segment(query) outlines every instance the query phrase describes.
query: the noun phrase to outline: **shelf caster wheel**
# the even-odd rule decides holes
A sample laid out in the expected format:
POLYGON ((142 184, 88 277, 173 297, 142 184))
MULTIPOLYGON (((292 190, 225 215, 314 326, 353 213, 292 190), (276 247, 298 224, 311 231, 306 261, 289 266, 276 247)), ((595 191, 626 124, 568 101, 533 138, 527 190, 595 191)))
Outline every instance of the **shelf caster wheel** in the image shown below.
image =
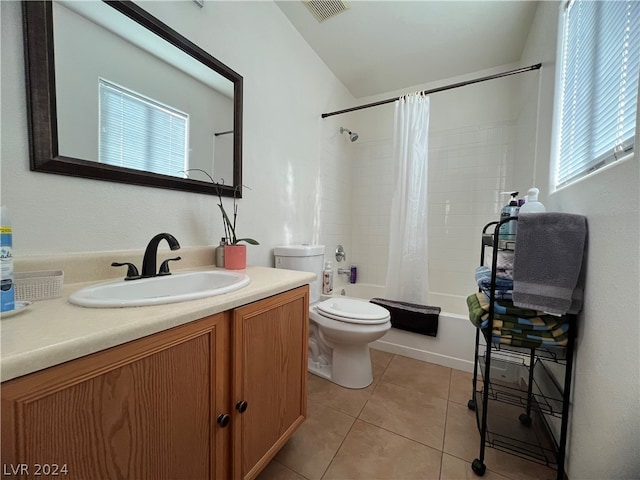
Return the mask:
POLYGON ((521 423, 526 426, 531 426, 532 422, 532 420, 530 416, 525 413, 521 414, 519 417, 520 424, 521 423))
POLYGON ((475 474, 479 476, 483 476, 486 470, 486 466, 478 459, 475 459, 472 463, 472 469, 475 474))
POLYGON ((475 400, 469 400, 467 405, 469 410, 475 411, 476 407, 476 405, 475 400))

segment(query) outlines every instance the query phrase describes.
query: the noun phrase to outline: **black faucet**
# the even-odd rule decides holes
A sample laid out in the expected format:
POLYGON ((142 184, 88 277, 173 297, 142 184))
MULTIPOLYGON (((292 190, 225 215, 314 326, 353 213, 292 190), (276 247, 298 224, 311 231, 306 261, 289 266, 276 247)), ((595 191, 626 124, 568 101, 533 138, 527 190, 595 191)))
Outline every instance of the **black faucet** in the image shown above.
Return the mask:
MULTIPOLYGON (((180 249, 179 243, 175 237, 168 233, 161 233, 154 236, 150 241, 146 248, 144 255, 141 276, 142 278, 149 277, 153 277, 159 275, 165 275, 170 274, 168 267, 168 261, 163 262, 163 272, 157 273, 156 266, 157 251, 160 241, 164 239, 167 241, 171 250, 176 250, 180 249)), ((181 257, 177 257, 170 260, 179 260, 181 257)))
POLYGON ((158 276, 170 275, 169 266, 170 261, 180 260, 181 257, 170 258, 163 261, 158 272, 156 274, 156 259, 158 246, 161 240, 166 239, 171 250, 176 250, 180 249, 179 243, 175 237, 168 233, 160 233, 153 237, 147 246, 144 255, 142 269, 141 275, 134 264, 127 262, 119 263, 114 261, 111 265, 115 267, 126 266, 128 267, 127 275, 124 280, 133 280, 158 276))

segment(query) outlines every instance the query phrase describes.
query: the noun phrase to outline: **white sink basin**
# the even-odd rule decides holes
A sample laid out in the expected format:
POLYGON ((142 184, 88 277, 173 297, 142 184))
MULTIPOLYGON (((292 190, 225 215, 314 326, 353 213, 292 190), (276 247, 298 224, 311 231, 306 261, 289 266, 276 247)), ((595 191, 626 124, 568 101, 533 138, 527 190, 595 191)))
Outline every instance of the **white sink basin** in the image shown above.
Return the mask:
POLYGON ((220 270, 209 270, 207 271, 189 272, 127 281, 121 280, 103 283, 84 288, 72 294, 68 301, 79 306, 99 308, 145 306, 172 303, 203 298, 223 294, 237 290, 249 284, 251 279, 243 273, 220 270))

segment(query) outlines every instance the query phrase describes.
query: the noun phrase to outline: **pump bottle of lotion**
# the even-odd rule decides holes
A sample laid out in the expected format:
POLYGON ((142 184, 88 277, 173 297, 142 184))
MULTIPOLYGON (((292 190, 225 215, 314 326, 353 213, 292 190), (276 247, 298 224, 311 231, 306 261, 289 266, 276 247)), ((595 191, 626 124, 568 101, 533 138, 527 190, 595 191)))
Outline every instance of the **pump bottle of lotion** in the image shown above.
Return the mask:
MULTIPOLYGON (((519 192, 510 192, 511 198, 509 203, 502 208, 500 216, 501 221, 511 217, 517 217, 519 210, 517 196, 519 192)), ((515 240, 517 228, 517 222, 513 220, 502 224, 499 228, 499 239, 511 241, 515 240)), ((507 191, 502 193, 508 193, 507 191)))
POLYGON ((1 272, 0 287, 0 311, 2 312, 14 310, 15 306, 15 289, 13 281, 12 237, 12 230, 8 207, 1 205, 0 246, 0 268, 1 272))

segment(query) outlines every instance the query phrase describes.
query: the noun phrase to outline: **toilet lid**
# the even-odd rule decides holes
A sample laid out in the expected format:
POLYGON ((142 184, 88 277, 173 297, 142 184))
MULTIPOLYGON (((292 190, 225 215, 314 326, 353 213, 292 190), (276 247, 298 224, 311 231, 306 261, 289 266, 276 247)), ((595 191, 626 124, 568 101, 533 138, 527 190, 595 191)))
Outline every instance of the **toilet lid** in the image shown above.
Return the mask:
POLYGON ((363 300, 336 297, 329 299, 317 304, 317 311, 323 316, 349 323, 362 324, 374 324, 383 323, 389 320, 390 315, 389 311, 382 307, 363 300))

